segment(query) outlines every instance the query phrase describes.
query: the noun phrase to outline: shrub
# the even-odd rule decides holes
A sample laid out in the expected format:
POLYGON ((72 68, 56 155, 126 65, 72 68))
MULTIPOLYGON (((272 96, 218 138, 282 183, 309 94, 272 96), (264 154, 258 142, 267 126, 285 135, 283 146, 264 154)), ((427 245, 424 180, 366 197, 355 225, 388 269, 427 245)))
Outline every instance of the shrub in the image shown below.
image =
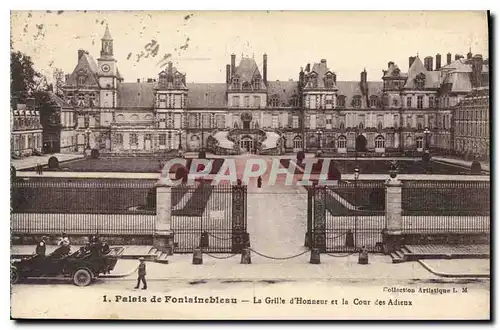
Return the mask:
POLYGON ((99 158, 99 150, 95 149, 92 149, 91 152, 91 158, 94 158, 95 159, 99 158))
POLYGON ((471 173, 474 174, 481 174, 481 164, 477 161, 473 161, 471 165, 471 173))
POLYGON ((298 162, 301 163, 302 163, 305 158, 305 152, 301 150, 301 152, 300 150, 297 154, 297 158, 296 156, 298 162))
POLYGON ((55 169, 59 168, 59 162, 56 156, 51 156, 48 161, 48 167, 51 169, 55 169))
POLYGON ((422 156, 422 161, 427 163, 428 162, 430 161, 431 157, 430 153, 427 151, 423 153, 422 156))
POLYGON ((206 151, 199 151, 198 155, 198 159, 206 159, 206 151))

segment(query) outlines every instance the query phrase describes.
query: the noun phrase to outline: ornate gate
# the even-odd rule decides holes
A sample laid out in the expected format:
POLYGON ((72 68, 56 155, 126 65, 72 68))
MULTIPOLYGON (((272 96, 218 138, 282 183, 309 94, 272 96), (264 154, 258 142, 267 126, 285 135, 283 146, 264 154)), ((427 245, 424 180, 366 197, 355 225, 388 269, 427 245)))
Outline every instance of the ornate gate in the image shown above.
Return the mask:
POLYGON ((240 253, 248 238, 247 229, 247 190, 245 186, 220 185, 216 186, 201 183, 197 186, 187 186, 183 185, 172 188, 172 229, 174 233, 174 253, 192 253, 194 248, 200 247, 204 252, 213 253, 240 253))
POLYGON ((379 252, 381 248, 382 232, 386 225, 385 216, 385 186, 383 181, 377 182, 342 182, 334 186, 314 186, 308 188, 308 215, 306 241, 306 246, 318 248, 321 253, 346 252, 356 251, 363 247, 372 252, 379 252))

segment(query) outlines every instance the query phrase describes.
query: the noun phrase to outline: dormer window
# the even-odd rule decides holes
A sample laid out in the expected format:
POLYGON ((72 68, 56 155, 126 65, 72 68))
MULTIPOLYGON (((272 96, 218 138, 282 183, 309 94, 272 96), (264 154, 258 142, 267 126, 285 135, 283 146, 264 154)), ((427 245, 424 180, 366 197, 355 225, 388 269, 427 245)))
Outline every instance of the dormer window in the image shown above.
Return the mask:
POLYGON ((378 97, 374 95, 370 96, 370 107, 372 108, 376 108, 378 105, 378 97))
POLYGON ((317 77, 313 77, 311 80, 311 85, 313 88, 317 88, 318 86, 318 79, 317 77))
POLYGON ((85 101, 85 97, 83 93, 79 93, 78 96, 78 106, 84 106, 85 101))
POLYGON ((166 72, 162 72, 161 74, 160 72, 159 79, 159 84, 162 85, 166 85, 167 83, 167 77, 165 73, 166 72))
POLYGON ((89 96, 89 100, 91 108, 92 107, 97 106, 96 101, 96 97, 94 93, 91 93, 89 96))
POLYGON ((279 105, 279 96, 277 95, 272 95, 270 98, 270 106, 273 107, 278 107, 279 105))
POLYGON ((183 83, 182 85, 182 77, 178 76, 176 76, 175 79, 174 83, 175 87, 182 87, 183 83))
POLYGON ((242 85, 242 89, 245 90, 251 90, 251 86, 248 82, 244 82, 242 85))
POLYGON ((232 86, 234 89, 238 89, 240 88, 239 83, 239 79, 238 77, 234 77, 232 82, 232 86))
POLYGON ((254 89, 258 89, 257 90, 261 88, 261 82, 260 78, 255 78, 253 82, 254 89))
POLYGON ((333 75, 329 73, 325 78, 324 84, 325 82, 325 88, 332 89, 334 85, 334 80, 333 75))
POLYGON ((361 96, 359 95, 357 95, 353 97, 352 104, 354 108, 361 108, 361 96))
POLYGON ((425 85, 425 79, 426 81, 425 74, 421 73, 415 78, 415 85, 417 89, 424 89, 425 85))
POLYGON ((345 108, 345 96, 343 95, 339 95, 337 98, 337 107, 340 108, 345 108))
POLYGON ((81 86, 85 85, 86 80, 86 76, 78 76, 77 81, 78 85, 81 86))
POLYGON ((299 107, 299 101, 300 101, 298 96, 297 95, 293 95, 291 98, 290 102, 290 106, 293 107, 299 107))

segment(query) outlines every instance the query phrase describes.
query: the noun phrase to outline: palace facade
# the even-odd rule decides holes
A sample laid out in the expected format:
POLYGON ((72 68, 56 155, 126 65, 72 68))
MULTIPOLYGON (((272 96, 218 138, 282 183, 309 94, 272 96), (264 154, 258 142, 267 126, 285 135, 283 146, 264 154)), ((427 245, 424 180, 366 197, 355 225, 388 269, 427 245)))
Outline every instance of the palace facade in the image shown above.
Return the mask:
POLYGON ((272 81, 268 79, 267 54, 263 55, 260 67, 254 58, 242 57, 238 61, 233 53, 227 66, 225 83, 186 83, 186 75, 169 62, 157 77, 125 83, 113 54, 113 39, 107 26, 97 61, 87 51, 79 50, 76 68, 66 78, 63 90, 65 102, 73 108, 75 149, 81 151, 91 148, 99 149, 101 153, 120 154, 160 153, 173 149, 192 151, 203 149, 222 154, 256 153, 277 154, 301 150, 312 151, 321 150, 334 153, 344 154, 355 150, 376 153, 415 151, 430 149, 448 151, 462 144, 454 139, 454 110, 472 91, 488 83, 490 66, 480 55, 467 54, 467 58, 447 54, 446 64, 442 66, 440 53, 433 57, 410 57, 407 70, 390 61, 383 72, 381 81, 369 81, 366 70, 361 71, 359 81, 341 81, 324 58, 299 70, 298 80, 272 81))
POLYGON ((15 158, 17 157, 30 156, 42 150, 42 126, 40 120, 40 115, 39 111, 35 109, 35 98, 30 98, 26 99, 26 104, 19 104, 17 97, 12 97, 11 100, 10 123, 11 139, 11 156, 15 158))

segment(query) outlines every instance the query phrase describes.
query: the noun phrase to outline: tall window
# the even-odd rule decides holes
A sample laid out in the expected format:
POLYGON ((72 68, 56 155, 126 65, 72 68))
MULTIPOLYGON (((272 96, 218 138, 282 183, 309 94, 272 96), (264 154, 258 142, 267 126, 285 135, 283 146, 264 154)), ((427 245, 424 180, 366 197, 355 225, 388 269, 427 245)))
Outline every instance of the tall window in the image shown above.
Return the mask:
POLYGON ((429 96, 429 108, 434 108, 435 104, 435 97, 433 96, 429 96))
POLYGON ((344 108, 345 106, 345 96, 343 95, 339 95, 337 99, 337 106, 340 108, 344 108))
POLYGON ((84 106, 85 101, 85 97, 83 93, 79 93, 78 96, 78 106, 84 106))
POLYGON ((377 107, 378 103, 378 97, 376 96, 370 96, 370 107, 374 108, 377 107))
POLYGON ((135 146, 138 144, 138 137, 136 133, 130 133, 130 135, 129 139, 130 145, 135 146))
POLYGON ((290 102, 290 106, 293 107, 299 107, 299 97, 297 95, 293 95, 290 102))
POLYGON ((233 80, 232 84, 234 89, 238 89, 240 88, 239 83, 239 79, 238 77, 234 77, 233 80))
POLYGON ((279 121, 278 115, 274 114, 273 116, 272 114, 272 128, 279 128, 279 123, 278 119, 279 121))
POLYGON ((358 108, 362 107, 361 106, 361 96, 359 95, 357 95, 353 97, 353 107, 358 108))
POLYGON ((346 148, 347 144, 347 142, 346 137, 342 135, 343 136, 340 136, 337 140, 337 148, 342 149, 346 148))
POLYGON ((412 98, 411 96, 407 96, 406 100, 406 104, 407 108, 411 108, 412 106, 412 98))
POLYGON ((298 149, 302 148, 303 143, 302 142, 302 138, 300 136, 296 136, 293 140, 293 147, 294 149, 298 149))
POLYGON ((416 145, 417 149, 423 149, 423 138, 421 137, 417 137, 416 141, 416 145))
POLYGON ((255 78, 253 82, 254 89, 260 89, 261 87, 261 82, 260 78, 255 78))
POLYGON ((299 119, 297 115, 293 115, 292 118, 292 128, 299 128, 299 119))
POLYGON ((119 132, 116 136, 116 143, 120 145, 124 144, 123 143, 123 135, 120 133, 119 132))
POLYGON ((250 105, 250 97, 248 96, 244 96, 244 105, 245 107, 249 107, 250 105))
POLYGON ((423 107, 423 96, 419 95, 421 96, 417 96, 417 107, 418 109, 422 109, 423 107))
POLYGON ((334 83, 333 81, 333 77, 330 75, 325 78, 325 88, 329 88, 329 89, 333 88, 334 83))
POLYGON ((97 106, 96 101, 96 97, 95 93, 91 93, 90 95, 89 93, 89 98, 90 106, 93 107, 97 106))
POLYGON ((165 146, 166 144, 166 134, 160 134, 159 137, 159 145, 161 146, 165 146))
POLYGON ((254 107, 260 107, 261 103, 261 97, 259 96, 253 96, 254 107))
POLYGON ((78 76, 78 84, 79 86, 83 86, 85 84, 86 78, 85 76, 78 76))
POLYGON ((398 128, 399 126, 399 115, 393 115, 393 126, 394 128, 398 128))
POLYGON ((385 140, 383 136, 380 135, 376 137, 375 142, 375 148, 378 149, 385 148, 385 140))
POLYGON ((239 107, 240 105, 240 100, 239 96, 233 96, 232 99, 232 106, 235 107, 239 107))

